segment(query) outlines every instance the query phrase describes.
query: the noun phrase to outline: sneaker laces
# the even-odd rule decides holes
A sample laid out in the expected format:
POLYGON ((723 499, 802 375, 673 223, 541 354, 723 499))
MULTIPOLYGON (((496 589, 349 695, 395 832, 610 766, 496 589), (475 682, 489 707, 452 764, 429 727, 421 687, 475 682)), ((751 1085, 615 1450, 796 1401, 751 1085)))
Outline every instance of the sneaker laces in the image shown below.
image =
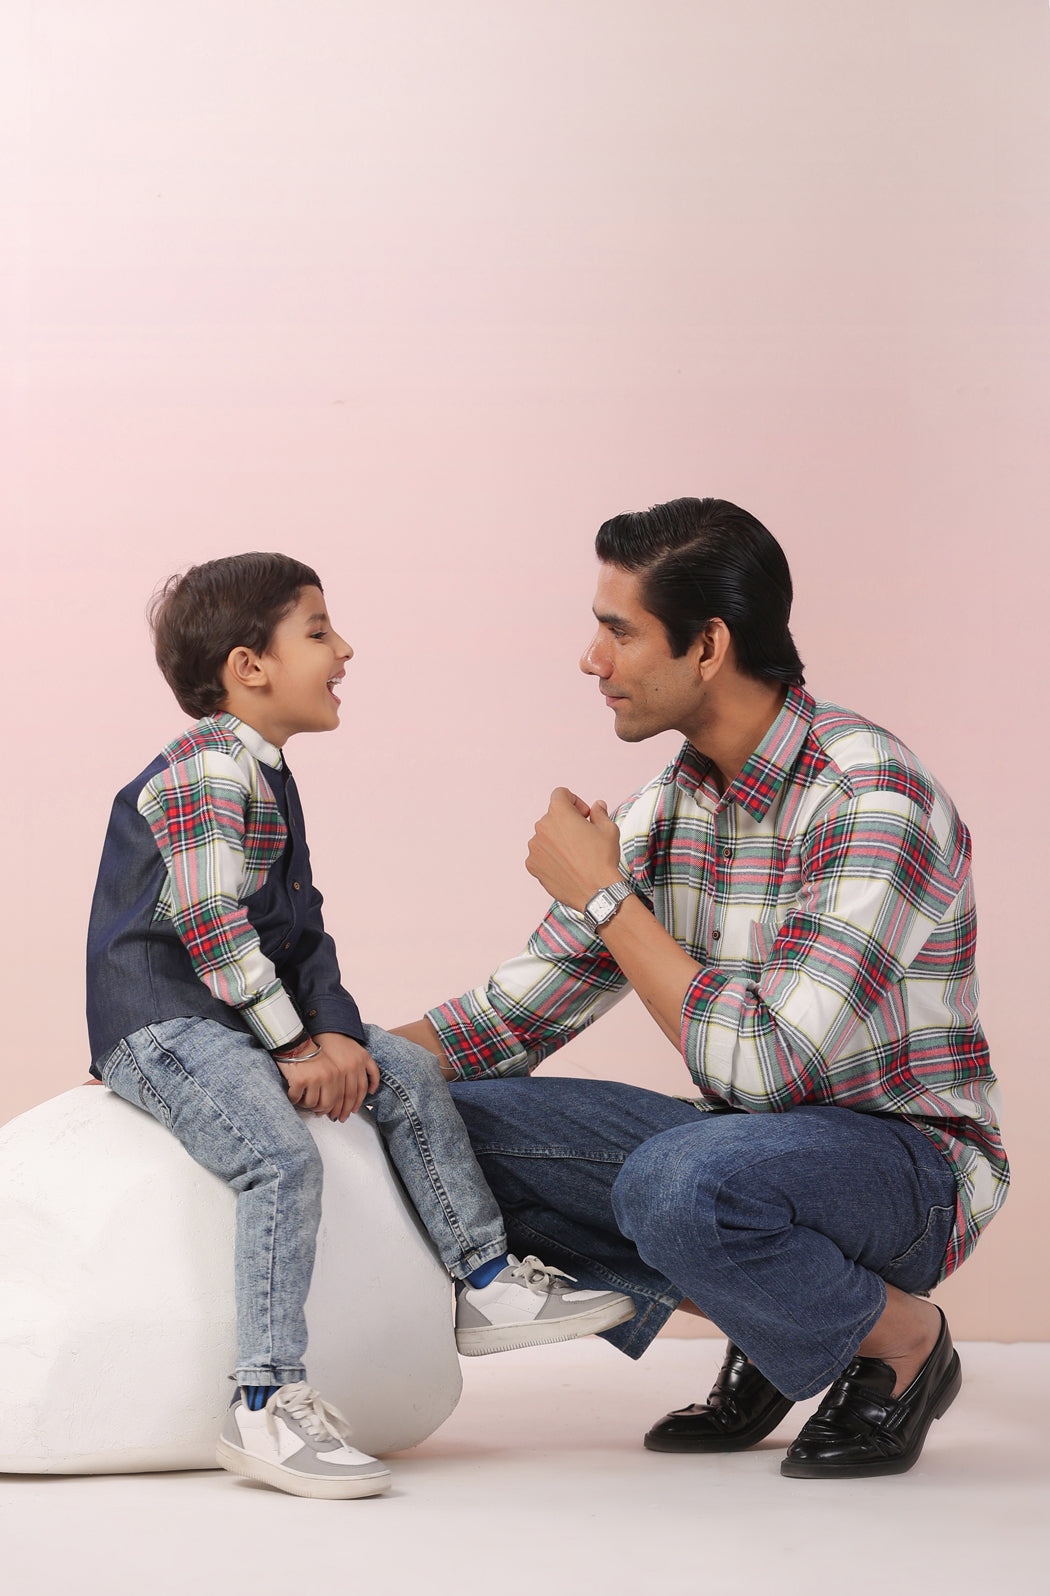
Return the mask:
POLYGON ((284 1412, 299 1424, 312 1440, 322 1443, 335 1441, 345 1445, 349 1422, 339 1410, 324 1401, 317 1391, 304 1382, 281 1386, 266 1402, 267 1426, 271 1436, 276 1436, 276 1419, 278 1411, 284 1412))
POLYGON ((512 1278, 518 1280, 529 1289, 538 1292, 542 1290, 549 1292, 557 1289, 556 1280, 564 1280, 575 1283, 576 1278, 553 1266, 545 1265, 536 1255, 528 1255, 524 1259, 514 1262, 511 1267, 512 1278))

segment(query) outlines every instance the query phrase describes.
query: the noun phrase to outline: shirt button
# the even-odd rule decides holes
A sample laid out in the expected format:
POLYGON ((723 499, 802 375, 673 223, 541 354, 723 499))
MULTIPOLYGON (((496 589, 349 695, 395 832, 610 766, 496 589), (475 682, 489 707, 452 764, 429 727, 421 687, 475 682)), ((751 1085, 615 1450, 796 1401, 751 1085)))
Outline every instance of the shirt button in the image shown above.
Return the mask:
POLYGON ((294 890, 298 891, 301 890, 301 883, 295 880, 292 884, 294 890))
POLYGON ((711 936, 711 941, 718 941, 721 936, 720 930, 716 929, 712 931, 711 936))
POLYGON ((310 1009, 308 1012, 308 1017, 313 1018, 317 1016, 317 1009, 310 1009))
POLYGON ((283 944, 284 950, 290 949, 290 941, 287 941, 283 944))
POLYGON ((731 847, 727 846, 722 849, 722 854, 725 859, 731 859, 733 856, 733 850, 731 847))

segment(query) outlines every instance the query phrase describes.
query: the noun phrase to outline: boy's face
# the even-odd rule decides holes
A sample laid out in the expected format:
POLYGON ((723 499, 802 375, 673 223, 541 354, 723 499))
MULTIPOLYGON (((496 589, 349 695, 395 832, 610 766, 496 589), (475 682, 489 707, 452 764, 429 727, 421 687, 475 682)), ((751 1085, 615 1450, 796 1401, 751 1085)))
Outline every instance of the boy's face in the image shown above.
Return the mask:
POLYGON ((259 682, 241 716, 278 747, 297 732, 333 730, 339 723, 339 700, 334 690, 344 676, 346 662, 353 657, 353 648, 335 632, 328 617, 323 594, 318 587, 301 588, 296 605, 277 625, 265 656, 255 656, 265 680, 259 682))

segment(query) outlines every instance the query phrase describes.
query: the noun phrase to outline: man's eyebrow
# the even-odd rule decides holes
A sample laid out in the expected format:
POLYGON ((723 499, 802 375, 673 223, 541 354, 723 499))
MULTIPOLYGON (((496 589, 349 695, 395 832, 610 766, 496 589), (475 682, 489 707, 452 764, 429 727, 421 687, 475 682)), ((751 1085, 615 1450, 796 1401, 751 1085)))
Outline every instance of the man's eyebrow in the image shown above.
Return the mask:
POLYGON ((597 621, 601 624, 626 630, 633 630, 631 623, 626 619, 612 612, 603 613, 595 610, 593 612, 597 621))

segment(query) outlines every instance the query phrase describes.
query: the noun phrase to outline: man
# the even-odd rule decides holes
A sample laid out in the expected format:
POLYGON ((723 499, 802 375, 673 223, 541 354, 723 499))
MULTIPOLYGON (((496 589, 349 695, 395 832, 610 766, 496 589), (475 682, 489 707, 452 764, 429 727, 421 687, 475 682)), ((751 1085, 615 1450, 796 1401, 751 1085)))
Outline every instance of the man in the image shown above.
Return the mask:
POLYGON ((556 901, 523 954, 500 967, 485 986, 438 1007, 404 1031, 442 1056, 456 1101, 519 1251, 539 1250, 582 1280, 632 1293, 639 1312, 607 1338, 635 1357, 683 1299, 718 1323, 731 1343, 710 1399, 666 1415, 645 1438, 653 1450, 724 1452, 751 1445, 772 1431, 795 1402, 831 1388, 788 1451, 781 1472, 803 1478, 901 1473, 917 1461, 929 1426, 954 1400, 962 1378, 945 1319, 925 1294, 962 1261, 1005 1196, 1009 1173, 996 1122, 997 1089, 976 1012, 975 923, 968 834, 947 795, 900 741, 856 715, 810 698, 788 625, 793 588, 781 548, 756 518, 726 501, 683 499, 608 521, 598 532, 597 631, 580 664, 596 680, 625 742, 674 728, 688 739, 672 765, 614 814, 558 788, 529 846, 528 868, 556 901), (527 1077, 531 1068, 605 1011, 630 984, 680 1051, 700 1092, 696 1103, 615 1083, 527 1077))

